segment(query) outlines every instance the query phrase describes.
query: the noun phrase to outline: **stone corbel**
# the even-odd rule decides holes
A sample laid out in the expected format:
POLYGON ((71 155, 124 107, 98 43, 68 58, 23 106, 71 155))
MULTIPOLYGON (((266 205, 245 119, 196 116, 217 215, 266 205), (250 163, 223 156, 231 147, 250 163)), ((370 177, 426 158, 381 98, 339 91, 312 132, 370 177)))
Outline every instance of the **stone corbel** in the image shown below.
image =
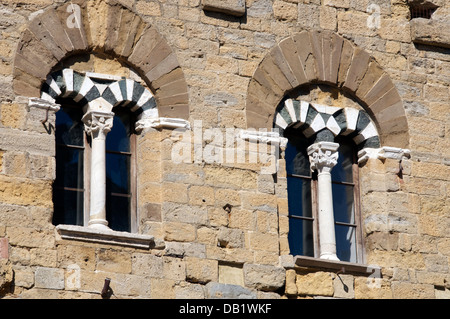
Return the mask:
POLYGON ((379 160, 392 159, 397 160, 400 162, 405 159, 409 159, 411 155, 409 149, 405 149, 385 146, 385 147, 375 149, 369 148, 365 148, 358 152, 358 164, 362 165, 366 163, 370 159, 381 159, 379 160))
POLYGON ((164 128, 167 129, 184 129, 188 130, 191 128, 189 122, 183 119, 175 118, 168 118, 158 117, 156 118, 145 118, 140 120, 136 122, 136 126, 135 128, 137 132, 140 132, 147 129, 160 129, 164 128))
POLYGON ((28 107, 30 108, 32 107, 45 110, 46 114, 45 118, 41 120, 41 123, 44 124, 48 121, 48 112, 51 111, 56 113, 56 112, 60 110, 60 105, 41 98, 29 98, 28 103, 28 107))
POLYGON ((240 138, 244 140, 247 140, 253 142, 257 142, 262 143, 279 145, 281 147, 286 147, 288 141, 287 138, 281 137, 279 133, 277 132, 266 132, 246 130, 241 130, 240 133, 240 138))

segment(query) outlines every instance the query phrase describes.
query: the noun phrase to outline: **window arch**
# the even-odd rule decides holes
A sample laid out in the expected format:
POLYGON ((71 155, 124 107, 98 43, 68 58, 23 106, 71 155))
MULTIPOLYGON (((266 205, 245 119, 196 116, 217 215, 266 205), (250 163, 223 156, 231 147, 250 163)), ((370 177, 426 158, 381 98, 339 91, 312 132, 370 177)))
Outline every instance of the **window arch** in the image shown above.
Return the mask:
POLYGON ((288 140, 285 153, 287 180, 289 219, 289 230, 288 240, 291 254, 359 263, 363 262, 363 248, 359 196, 358 152, 365 148, 379 148, 379 139, 375 128, 369 117, 362 110, 325 106, 303 101, 288 99, 278 108, 274 124, 288 140))
POLYGON ((153 96, 150 92, 136 81, 97 74, 86 75, 69 69, 65 69, 51 74, 43 87, 41 97, 46 100, 60 104, 61 108, 56 114, 56 158, 57 170, 54 188, 54 203, 55 209, 53 223, 57 225, 62 224, 85 226, 90 225, 97 228, 131 232, 137 232, 136 147, 135 135, 138 121, 157 118, 158 114, 153 96))

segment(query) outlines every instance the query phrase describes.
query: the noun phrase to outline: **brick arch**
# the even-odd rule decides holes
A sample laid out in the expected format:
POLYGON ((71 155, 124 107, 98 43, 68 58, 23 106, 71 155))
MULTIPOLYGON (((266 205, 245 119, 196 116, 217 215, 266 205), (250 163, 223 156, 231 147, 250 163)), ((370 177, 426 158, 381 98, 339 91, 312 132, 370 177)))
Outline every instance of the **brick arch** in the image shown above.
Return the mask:
POLYGON ((382 145, 403 148, 407 148, 409 144, 409 137, 408 126, 405 112, 401 98, 389 76, 375 60, 364 50, 354 45, 348 40, 332 32, 324 31, 304 31, 284 39, 271 49, 258 66, 249 84, 246 108, 247 128, 273 128, 275 109, 289 92, 301 86, 314 83, 331 85, 339 88, 357 99, 376 125, 382 145))
POLYGON ((151 89, 155 97, 160 117, 168 117, 188 119, 189 113, 187 83, 176 56, 167 42, 154 27, 148 24, 132 10, 113 0, 91 0, 87 1, 75 0, 56 7, 49 7, 33 18, 23 32, 14 59, 13 83, 15 95, 34 97, 39 97, 42 86, 59 62, 73 55, 84 53, 103 53, 118 59, 136 70, 151 89))

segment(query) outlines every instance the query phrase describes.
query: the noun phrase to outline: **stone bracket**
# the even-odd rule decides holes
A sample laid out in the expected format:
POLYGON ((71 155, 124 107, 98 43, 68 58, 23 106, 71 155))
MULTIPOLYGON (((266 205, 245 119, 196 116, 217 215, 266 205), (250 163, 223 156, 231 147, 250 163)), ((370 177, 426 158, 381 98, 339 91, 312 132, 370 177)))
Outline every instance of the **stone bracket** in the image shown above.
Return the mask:
POLYGON ((385 146, 380 148, 375 149, 369 148, 365 148, 358 152, 358 162, 361 166, 370 158, 383 160, 386 159, 392 159, 400 161, 411 158, 411 153, 409 149, 405 149, 385 146))
POLYGON ((247 130, 241 130, 240 133, 240 138, 244 140, 253 141, 251 142, 256 142, 279 145, 282 147, 286 147, 288 140, 287 138, 281 137, 279 133, 277 132, 266 132, 247 130))
POLYGON ((44 99, 38 98, 29 98, 28 103, 28 107, 34 107, 39 109, 43 109, 46 111, 46 115, 44 119, 40 121, 43 125, 44 124, 48 121, 48 112, 50 111, 55 112, 59 111, 60 107, 60 105, 55 103, 53 103, 44 99))
POLYGON ((146 129, 159 129, 163 128, 170 129, 185 129, 189 130, 191 128, 189 122, 183 119, 175 118, 170 118, 158 117, 156 118, 145 118, 140 120, 136 122, 136 126, 135 128, 138 132, 142 131, 146 129))

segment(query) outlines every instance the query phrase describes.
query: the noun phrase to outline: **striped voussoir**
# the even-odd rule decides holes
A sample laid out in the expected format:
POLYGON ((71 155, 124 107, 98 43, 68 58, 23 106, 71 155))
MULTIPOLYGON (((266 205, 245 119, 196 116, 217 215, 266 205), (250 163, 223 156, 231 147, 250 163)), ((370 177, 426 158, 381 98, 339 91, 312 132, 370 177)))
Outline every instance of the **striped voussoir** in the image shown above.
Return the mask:
POLYGON ((41 98, 53 102, 58 98, 68 98, 84 105, 88 104, 100 99, 107 103, 110 110, 118 106, 126 107, 137 114, 146 117, 157 117, 156 100, 149 90, 136 81, 129 79, 110 76, 98 76, 87 74, 83 74, 70 69, 64 69, 56 72, 49 75, 41 90, 41 98))
POLYGON ((298 130, 307 138, 314 138, 316 142, 323 141, 334 142, 336 136, 344 136, 353 139, 359 150, 366 148, 380 148, 380 141, 376 126, 365 111, 352 108, 347 108, 328 106, 302 101, 287 99, 280 106, 275 115, 274 120, 274 127, 280 130, 281 135, 288 127, 292 127, 298 130))

